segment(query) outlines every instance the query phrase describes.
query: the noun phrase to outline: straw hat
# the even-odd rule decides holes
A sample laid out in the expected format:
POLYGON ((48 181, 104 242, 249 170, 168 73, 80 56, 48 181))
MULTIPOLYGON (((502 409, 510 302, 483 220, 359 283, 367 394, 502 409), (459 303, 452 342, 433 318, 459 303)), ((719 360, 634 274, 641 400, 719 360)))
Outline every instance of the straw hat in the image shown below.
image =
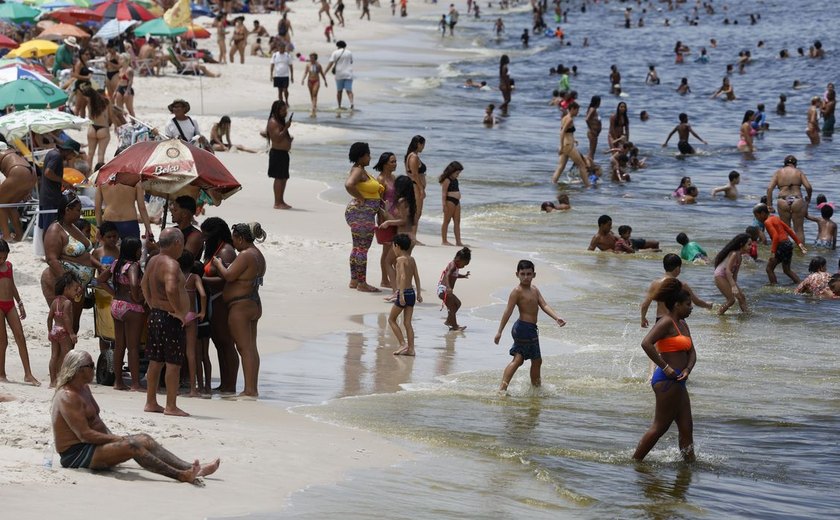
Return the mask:
POLYGON ((177 104, 181 104, 185 106, 185 113, 189 112, 191 107, 190 106, 189 102, 183 99, 177 99, 170 103, 167 108, 171 112, 172 112, 173 106, 177 104))
POLYGON ((80 45, 78 44, 75 36, 69 36, 63 40, 63 43, 68 46, 78 49, 80 48, 80 45))

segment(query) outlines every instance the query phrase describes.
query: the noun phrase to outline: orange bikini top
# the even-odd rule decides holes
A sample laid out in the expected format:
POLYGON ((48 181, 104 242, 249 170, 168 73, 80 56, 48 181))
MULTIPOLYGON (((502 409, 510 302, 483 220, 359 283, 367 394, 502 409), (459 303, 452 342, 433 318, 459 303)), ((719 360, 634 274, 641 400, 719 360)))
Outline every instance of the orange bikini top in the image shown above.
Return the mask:
POLYGON ((686 351, 690 350, 692 347, 692 341, 690 337, 682 334, 676 322, 672 319, 673 324, 677 331, 678 335, 662 339, 656 342, 655 346, 658 352, 663 353, 686 351))

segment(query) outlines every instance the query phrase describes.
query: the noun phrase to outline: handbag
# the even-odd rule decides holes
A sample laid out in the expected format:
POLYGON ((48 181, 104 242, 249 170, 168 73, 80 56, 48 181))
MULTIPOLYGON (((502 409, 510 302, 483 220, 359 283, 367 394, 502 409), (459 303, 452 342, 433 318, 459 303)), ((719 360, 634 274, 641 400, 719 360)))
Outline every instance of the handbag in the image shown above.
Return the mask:
POLYGON ((338 63, 338 62, 343 55, 346 49, 342 49, 342 51, 340 55, 336 58, 335 63, 332 69, 332 74, 335 76, 338 63))

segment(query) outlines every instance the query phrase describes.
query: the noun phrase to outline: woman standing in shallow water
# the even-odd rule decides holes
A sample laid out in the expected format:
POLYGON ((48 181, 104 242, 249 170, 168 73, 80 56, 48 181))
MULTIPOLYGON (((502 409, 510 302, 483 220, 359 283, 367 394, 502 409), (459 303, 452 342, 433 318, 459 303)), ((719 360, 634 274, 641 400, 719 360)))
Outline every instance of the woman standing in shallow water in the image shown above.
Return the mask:
POLYGON ((812 145, 820 144, 821 139, 820 137, 819 116, 821 111, 822 101, 818 95, 811 98, 811 104, 807 113, 807 125, 806 134, 809 138, 812 145))
MULTIPOLYGON (((380 157, 377 163, 372 169, 381 173, 376 180, 385 188, 383 196, 385 215, 388 219, 392 219, 396 218, 397 208, 397 200, 395 188, 395 179, 393 174, 397 167, 397 159, 394 153, 388 152, 384 152, 380 157)), ((383 247, 380 259, 381 275, 381 287, 391 288, 395 279, 395 275, 394 266, 388 261, 389 257, 392 252, 391 241, 380 241, 380 236, 377 232, 377 240, 383 247)))
POLYGON ((792 228, 799 239, 805 242, 804 220, 808 212, 808 208, 812 194, 812 188, 805 174, 797 166, 797 160, 795 156, 789 155, 784 159, 783 167, 775 171, 767 188, 767 203, 772 206, 773 192, 778 186, 779 191, 777 197, 776 207, 779 218, 786 224, 792 228), (803 186, 805 190, 805 197, 803 200, 802 191, 803 186))
POLYGON ((417 207, 416 214, 417 218, 411 233, 412 238, 414 239, 416 244, 423 245, 416 240, 417 224, 422 214, 426 195, 427 179, 426 174, 427 168, 420 158, 420 153, 422 153, 425 147, 426 141, 424 137, 420 135, 415 135, 411 140, 404 158, 406 173, 409 178, 414 181, 415 199, 417 207))
POLYGON ((592 96, 585 118, 586 123, 588 128, 587 135, 589 142, 589 149, 588 158, 593 161, 596 152, 599 134, 601 133, 602 127, 600 116, 598 110, 600 106, 601 100, 600 96, 592 96))
POLYGON ((507 115, 508 111, 508 107, 511 100, 513 86, 513 82, 509 74, 509 66, 510 60, 507 55, 502 55, 500 59, 499 74, 499 88, 503 96, 503 102, 500 106, 501 115, 507 115))
POLYGON ((619 102, 617 106, 616 112, 611 115, 608 136, 608 143, 611 149, 617 147, 617 145, 624 141, 629 141, 629 119, 627 113, 627 106, 625 102, 619 102))
POLYGON ((696 362, 696 354, 689 328, 685 320, 692 312, 691 293, 683 288, 682 282, 675 278, 666 278, 654 296, 654 300, 663 302, 667 310, 642 341, 642 347, 647 355, 657 366, 652 377, 651 384, 656 400, 655 413, 653 423, 641 439, 633 455, 634 460, 643 460, 670 426, 675 421, 679 431, 679 446, 683 459, 687 462, 693 462, 695 458, 693 446, 693 423, 690 400, 686 385, 686 381, 696 362))

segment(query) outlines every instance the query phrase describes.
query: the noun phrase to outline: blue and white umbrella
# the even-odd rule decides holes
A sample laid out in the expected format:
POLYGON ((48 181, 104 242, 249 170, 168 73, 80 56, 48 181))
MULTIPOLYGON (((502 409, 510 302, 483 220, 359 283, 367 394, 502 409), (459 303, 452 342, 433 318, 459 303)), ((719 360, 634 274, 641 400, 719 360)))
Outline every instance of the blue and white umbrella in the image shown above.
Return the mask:
POLYGON ((19 79, 30 79, 54 85, 52 81, 41 74, 37 72, 19 65, 14 65, 3 68, 0 68, 0 84, 4 84, 19 79))
POLYGON ((138 24, 140 22, 133 20, 122 20, 112 19, 103 25, 94 36, 106 41, 117 37, 133 26, 138 24))

